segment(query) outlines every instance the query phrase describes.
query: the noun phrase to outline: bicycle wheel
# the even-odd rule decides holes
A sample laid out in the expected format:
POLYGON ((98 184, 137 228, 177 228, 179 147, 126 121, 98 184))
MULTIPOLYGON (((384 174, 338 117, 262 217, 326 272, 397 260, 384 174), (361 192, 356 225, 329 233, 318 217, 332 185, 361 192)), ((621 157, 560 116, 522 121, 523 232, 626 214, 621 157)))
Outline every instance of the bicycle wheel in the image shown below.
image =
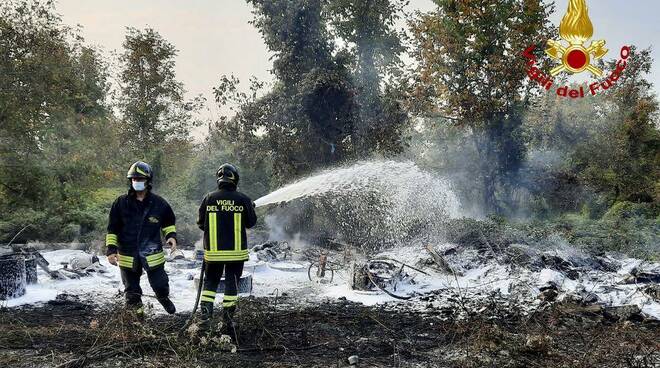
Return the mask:
POLYGON ((308 268, 308 277, 310 281, 318 283, 329 283, 333 281, 334 277, 334 270, 326 266, 324 270, 320 269, 319 262, 312 262, 308 268))

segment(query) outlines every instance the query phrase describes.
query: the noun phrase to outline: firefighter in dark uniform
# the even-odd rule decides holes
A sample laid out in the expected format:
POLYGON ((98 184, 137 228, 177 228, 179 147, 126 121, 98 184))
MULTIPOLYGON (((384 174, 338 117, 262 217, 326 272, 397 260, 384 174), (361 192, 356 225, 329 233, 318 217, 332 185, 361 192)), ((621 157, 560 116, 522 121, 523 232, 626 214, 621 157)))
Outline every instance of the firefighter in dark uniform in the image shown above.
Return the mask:
POLYGON ((207 194, 203 199, 199 209, 198 225, 204 232, 204 258, 206 265, 204 281, 200 307, 201 309, 202 329, 207 331, 213 312, 214 303, 221 276, 225 275, 223 300, 222 305, 224 325, 222 333, 236 338, 233 317, 238 299, 238 283, 242 274, 244 261, 248 260, 248 249, 246 235, 246 229, 255 226, 257 219, 254 204, 250 198, 236 189, 240 178, 236 167, 230 164, 223 164, 216 172, 218 190, 207 194))
POLYGON ((144 311, 142 307, 140 279, 144 269, 146 271, 148 279, 157 299, 167 312, 171 314, 175 313, 176 309, 169 297, 169 280, 164 268, 165 260, 161 237, 163 237, 172 250, 176 249, 176 239, 175 216, 169 204, 161 197, 151 192, 151 184, 153 177, 151 166, 139 160, 131 166, 127 174, 129 185, 128 194, 121 195, 114 201, 109 216, 108 232, 106 237, 107 255, 109 263, 120 266, 122 280, 125 287, 126 305, 140 314, 144 311))

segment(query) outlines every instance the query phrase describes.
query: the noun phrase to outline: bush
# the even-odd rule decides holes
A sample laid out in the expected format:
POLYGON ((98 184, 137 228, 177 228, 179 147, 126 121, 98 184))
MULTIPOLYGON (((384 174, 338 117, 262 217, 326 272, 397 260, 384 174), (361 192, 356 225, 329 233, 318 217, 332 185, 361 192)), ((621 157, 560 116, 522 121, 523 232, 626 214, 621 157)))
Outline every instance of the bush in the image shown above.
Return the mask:
POLYGON ((638 217, 649 218, 656 218, 660 213, 660 206, 655 203, 636 203, 625 201, 615 203, 603 216, 603 220, 613 221, 638 217))
POLYGON ((652 219, 638 216, 613 220, 594 220, 575 214, 568 214, 552 221, 512 222, 490 219, 485 221, 466 218, 450 220, 446 229, 445 239, 450 242, 467 247, 502 249, 512 244, 525 244, 543 249, 565 243, 593 254, 601 255, 607 252, 618 252, 644 259, 656 260, 660 251, 660 220, 652 219))

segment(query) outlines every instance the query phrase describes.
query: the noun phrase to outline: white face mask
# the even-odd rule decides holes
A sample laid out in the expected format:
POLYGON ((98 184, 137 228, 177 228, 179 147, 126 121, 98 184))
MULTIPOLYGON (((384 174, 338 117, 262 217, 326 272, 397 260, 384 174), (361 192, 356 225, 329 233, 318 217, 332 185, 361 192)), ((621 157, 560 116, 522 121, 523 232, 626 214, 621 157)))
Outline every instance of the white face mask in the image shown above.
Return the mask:
POLYGON ((134 190, 138 192, 144 191, 146 187, 146 182, 142 181, 132 181, 132 185, 134 190))

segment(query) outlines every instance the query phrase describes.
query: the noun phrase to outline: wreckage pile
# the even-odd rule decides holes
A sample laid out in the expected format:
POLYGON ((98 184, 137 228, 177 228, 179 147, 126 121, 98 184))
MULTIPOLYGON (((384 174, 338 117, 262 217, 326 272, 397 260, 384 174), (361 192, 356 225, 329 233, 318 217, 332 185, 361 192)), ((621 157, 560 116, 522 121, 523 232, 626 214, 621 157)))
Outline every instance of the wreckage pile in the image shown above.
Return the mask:
POLYGON ((418 287, 408 289, 419 310, 440 310, 450 314, 467 316, 471 313, 484 311, 484 306, 492 304, 505 305, 512 310, 521 310, 521 314, 530 314, 555 302, 572 303, 602 314, 605 318, 618 319, 622 313, 625 319, 660 319, 660 305, 658 281, 660 274, 660 264, 611 254, 597 256, 566 246, 559 248, 541 250, 527 245, 513 244, 502 247, 460 246, 456 244, 445 244, 434 247, 422 246, 389 251, 379 255, 398 259, 445 276, 437 278, 417 277, 418 287))

